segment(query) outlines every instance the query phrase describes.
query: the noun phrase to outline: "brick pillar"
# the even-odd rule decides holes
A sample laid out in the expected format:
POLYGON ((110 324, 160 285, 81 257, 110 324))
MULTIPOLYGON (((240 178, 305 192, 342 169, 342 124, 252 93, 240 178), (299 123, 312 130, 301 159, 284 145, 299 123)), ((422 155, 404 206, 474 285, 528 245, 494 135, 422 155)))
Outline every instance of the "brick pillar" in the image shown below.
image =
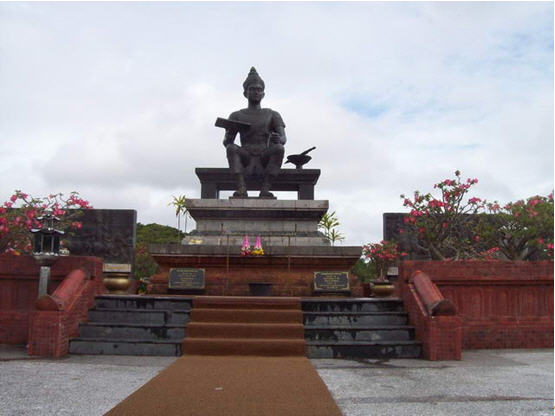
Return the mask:
POLYGON ((35 311, 30 314, 29 331, 29 342, 27 348, 29 355, 47 356, 54 357, 60 357, 68 354, 69 344, 69 338, 63 320, 63 313, 55 311, 35 311))

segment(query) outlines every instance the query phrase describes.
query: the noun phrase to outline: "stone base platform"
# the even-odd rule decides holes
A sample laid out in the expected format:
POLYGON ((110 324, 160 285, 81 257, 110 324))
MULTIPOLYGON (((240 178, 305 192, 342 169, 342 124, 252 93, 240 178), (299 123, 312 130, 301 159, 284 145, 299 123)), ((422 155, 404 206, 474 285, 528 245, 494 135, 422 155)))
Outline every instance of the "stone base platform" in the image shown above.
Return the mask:
POLYGON ((282 200, 256 199, 231 199, 227 200, 213 199, 186 199, 186 206, 189 213, 196 222, 196 229, 184 238, 182 243, 186 245, 193 244, 214 246, 241 246, 244 236, 247 235, 253 245, 256 237, 261 236, 263 246, 325 246, 330 244, 323 234, 318 231, 318 223, 328 209, 329 203, 324 200, 282 200))
MULTIPOLYGON (((249 296, 249 283, 263 282, 272 284, 272 296, 312 296, 314 271, 349 271, 359 258, 361 253, 361 247, 304 246, 294 247, 285 247, 273 246, 265 248, 265 256, 240 257, 238 247, 170 244, 151 244, 148 249, 161 268, 161 272, 154 276, 148 288, 149 294, 168 294, 168 277, 170 268, 201 268, 205 270, 205 295, 226 296, 249 296)), ((351 296, 362 296, 362 289, 354 275, 350 275, 351 296)))

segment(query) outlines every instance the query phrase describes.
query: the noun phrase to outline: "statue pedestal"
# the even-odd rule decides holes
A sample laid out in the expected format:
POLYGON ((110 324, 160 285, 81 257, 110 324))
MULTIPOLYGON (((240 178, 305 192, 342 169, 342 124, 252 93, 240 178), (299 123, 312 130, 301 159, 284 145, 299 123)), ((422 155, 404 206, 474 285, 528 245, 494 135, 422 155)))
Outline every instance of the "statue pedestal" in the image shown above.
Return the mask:
POLYGON ((261 237, 264 250, 270 246, 292 247, 303 246, 329 246, 329 242, 318 229, 318 222, 327 211, 329 206, 328 201, 302 200, 242 199, 188 199, 185 203, 190 214, 196 222, 196 229, 183 239, 182 245, 221 246, 229 246, 231 253, 238 254, 245 234, 253 245, 257 236, 261 237))
MULTIPOLYGON (((240 246, 218 246, 167 244, 153 244, 149 246, 149 251, 160 266, 161 272, 154 276, 148 292, 156 295, 168 293, 169 268, 201 268, 205 270, 205 295, 249 296, 249 283, 272 283, 272 296, 313 296, 314 271, 349 271, 361 254, 361 247, 303 246, 291 247, 272 246, 264 247, 265 255, 244 257, 239 254, 240 246)), ((362 290, 354 276, 350 276, 351 296, 362 296, 362 290)))
MULTIPOLYGON (((228 168, 196 168, 202 186, 201 199, 186 199, 186 208, 196 222, 196 229, 185 237, 181 244, 153 244, 149 246, 149 251, 161 268, 161 272, 154 276, 148 290, 152 294, 168 294, 169 271, 173 268, 204 269, 204 295, 249 296, 249 286, 265 285, 271 288, 272 296, 313 296, 314 272, 348 272, 360 257, 361 247, 333 247, 318 229, 318 223, 330 206, 327 200, 314 200, 314 186, 320 174, 320 170, 282 169, 270 189, 274 191, 297 191, 299 200, 284 200, 249 198, 218 199, 220 190, 234 190, 235 182, 228 168), (241 248, 245 234, 253 246, 256 238, 260 236, 264 252, 262 256, 240 256, 241 248)), ((351 296, 361 296, 362 290, 354 277, 349 275, 351 296)), ((246 177, 248 190, 260 190, 262 178, 246 177)))

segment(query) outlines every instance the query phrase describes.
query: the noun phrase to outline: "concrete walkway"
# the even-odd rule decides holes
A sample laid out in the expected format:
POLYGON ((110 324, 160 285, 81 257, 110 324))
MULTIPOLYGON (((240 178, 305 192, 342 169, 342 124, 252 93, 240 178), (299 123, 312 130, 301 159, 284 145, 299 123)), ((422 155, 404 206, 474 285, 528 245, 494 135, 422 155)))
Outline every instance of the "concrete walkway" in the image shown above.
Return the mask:
POLYGON ((478 350, 463 352, 463 361, 446 361, 436 362, 421 360, 404 360, 398 359, 386 361, 366 360, 360 362, 344 360, 311 360, 345 416, 361 416, 380 415, 403 416, 432 415, 437 416, 480 415, 553 416, 554 384, 553 350, 478 350))
MULTIPOLYGON (((553 416, 553 350, 482 350, 464 352, 462 361, 433 362, 421 360, 394 359, 385 361, 369 360, 311 360, 345 416, 462 415, 510 415, 553 416)), ((70 356, 60 359, 37 359, 28 357, 22 347, 0 345, 0 416, 31 415, 76 415, 89 416, 102 415, 173 362, 176 358, 123 356, 70 356)))

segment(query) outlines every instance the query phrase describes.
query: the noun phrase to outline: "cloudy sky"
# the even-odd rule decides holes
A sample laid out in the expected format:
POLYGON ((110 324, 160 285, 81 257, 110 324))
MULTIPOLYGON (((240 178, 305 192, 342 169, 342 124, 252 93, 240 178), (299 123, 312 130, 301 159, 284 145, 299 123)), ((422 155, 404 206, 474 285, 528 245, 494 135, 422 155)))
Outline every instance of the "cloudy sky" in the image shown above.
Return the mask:
POLYGON ((15 188, 37 196, 76 190, 97 208, 136 208, 139 222, 176 225, 173 209, 167 205, 172 195, 201 196, 194 167, 226 167, 222 130, 214 127, 214 120, 246 105, 241 86, 251 66, 255 66, 267 85, 263 106, 279 111, 287 126, 286 154, 294 154, 316 145, 309 167, 322 169, 315 199, 326 199, 338 214, 346 246, 378 241, 382 238, 382 212, 404 212, 399 194, 433 190, 432 185, 461 169, 463 176, 480 179, 473 196, 505 202, 551 192, 553 188, 554 91, 553 84, 553 2, 267 3, 206 2, 202 3, 0 3, 0 199, 7 200, 15 188))

